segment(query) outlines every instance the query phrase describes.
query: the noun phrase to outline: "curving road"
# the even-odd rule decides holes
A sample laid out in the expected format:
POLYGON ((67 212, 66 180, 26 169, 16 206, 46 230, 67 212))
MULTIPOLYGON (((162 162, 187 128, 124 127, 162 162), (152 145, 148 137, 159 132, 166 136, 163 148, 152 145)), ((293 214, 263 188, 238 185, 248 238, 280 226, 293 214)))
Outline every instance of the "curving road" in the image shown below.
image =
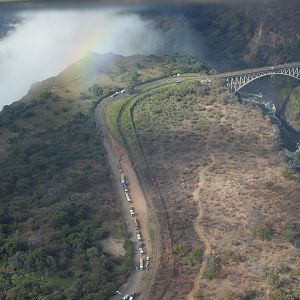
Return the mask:
MULTIPOLYGON (((135 236, 130 214, 129 213, 128 204, 122 187, 120 183, 120 176, 119 169, 122 168, 127 177, 128 181, 132 184, 136 184, 136 181, 133 179, 128 177, 132 173, 134 177, 134 171, 131 165, 127 155, 122 151, 111 137, 109 133, 108 128, 106 124, 106 109, 107 102, 111 100, 111 98, 107 97, 99 103, 94 111, 94 114, 97 126, 100 129, 102 141, 106 150, 108 161, 114 178, 115 184, 118 193, 121 200, 121 208, 124 218, 126 224, 128 228, 129 234, 132 238, 131 239, 135 246, 137 241, 135 236), (123 159, 120 162, 120 157, 123 159)), ((125 284, 119 289, 123 295, 130 294, 133 292, 137 292, 141 293, 143 291, 141 290, 142 282, 143 272, 134 271, 130 276, 125 284)), ((134 261, 138 262, 138 253, 135 251, 134 261)), ((116 295, 110 299, 120 299, 121 295, 116 295)), ((132 197, 134 199, 133 194, 132 197)))
MULTIPOLYGON (((137 241, 135 235, 135 231, 132 224, 131 218, 128 212, 128 205, 122 188, 120 182, 120 177, 119 168, 123 169, 131 186, 133 187, 135 195, 132 195, 135 205, 138 205, 138 212, 144 221, 141 225, 142 234, 145 240, 149 240, 147 229, 147 216, 154 215, 156 220, 158 220, 157 214, 150 204, 147 202, 134 169, 125 149, 114 140, 110 134, 106 121, 106 107, 108 102, 125 97, 126 96, 121 94, 113 98, 109 97, 104 98, 96 107, 94 111, 94 116, 97 127, 101 134, 101 138, 107 153, 108 160, 121 201, 123 215, 124 215, 125 222, 128 226, 128 231, 135 246, 134 249, 136 250, 137 241), (151 209, 151 212, 143 210, 147 210, 151 209), (136 201, 140 201, 140 203, 135 203, 136 201)), ((112 300, 122 299, 122 296, 128 294, 129 296, 133 291, 140 295, 134 299, 149 299, 150 292, 159 264, 160 251, 156 251, 156 263, 151 261, 152 265, 150 278, 145 279, 144 275, 149 273, 147 272, 133 271, 128 278, 126 283, 119 289, 122 295, 116 295, 111 298, 112 300)), ((166 78, 156 80, 138 85, 134 88, 137 94, 142 92, 146 89, 155 86, 161 86, 172 83, 190 80, 199 80, 204 78, 203 76, 176 77, 166 78)), ((146 244, 147 255, 152 251, 151 246, 146 244)), ((138 263, 139 257, 137 251, 135 253, 134 261, 138 263)), ((154 226, 159 226, 156 221, 154 226)))

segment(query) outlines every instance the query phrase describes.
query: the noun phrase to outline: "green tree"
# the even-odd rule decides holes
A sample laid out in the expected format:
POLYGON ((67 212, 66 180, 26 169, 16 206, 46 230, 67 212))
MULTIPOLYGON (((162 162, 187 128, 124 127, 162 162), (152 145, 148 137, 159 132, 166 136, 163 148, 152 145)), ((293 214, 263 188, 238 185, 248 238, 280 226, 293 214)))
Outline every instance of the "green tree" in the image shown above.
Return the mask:
POLYGON ((56 228, 60 228, 65 225, 67 224, 68 225, 73 226, 79 223, 82 219, 86 217, 88 208, 87 205, 83 204, 71 203, 65 203, 61 205, 60 205, 54 209, 51 213, 50 218, 50 222, 52 226, 56 228))
POLYGON ((103 94, 103 90, 101 86, 97 83, 93 84, 89 89, 89 93, 90 92, 92 93, 94 97, 101 97, 103 94))

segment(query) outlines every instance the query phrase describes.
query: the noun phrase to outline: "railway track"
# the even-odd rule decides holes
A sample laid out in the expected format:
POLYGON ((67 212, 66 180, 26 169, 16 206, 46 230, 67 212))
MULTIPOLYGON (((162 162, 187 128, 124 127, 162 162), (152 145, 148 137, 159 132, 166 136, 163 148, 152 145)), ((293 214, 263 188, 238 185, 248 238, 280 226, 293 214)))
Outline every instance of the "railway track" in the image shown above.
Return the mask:
POLYGON ((127 137, 122 127, 121 120, 124 111, 130 103, 125 104, 119 113, 117 121, 119 131, 126 147, 133 162, 133 156, 135 163, 135 169, 141 181, 142 188, 147 196, 148 202, 152 209, 156 228, 155 240, 156 244, 155 251, 155 261, 152 265, 152 269, 149 281, 144 293, 144 299, 162 299, 164 296, 172 279, 174 271, 174 260, 172 252, 172 248, 171 237, 169 229, 167 212, 160 191, 159 187, 153 175, 153 171, 149 162, 146 156, 133 119, 133 112, 138 100, 135 98, 135 102, 130 109, 130 116, 136 143, 139 151, 133 150, 127 137))

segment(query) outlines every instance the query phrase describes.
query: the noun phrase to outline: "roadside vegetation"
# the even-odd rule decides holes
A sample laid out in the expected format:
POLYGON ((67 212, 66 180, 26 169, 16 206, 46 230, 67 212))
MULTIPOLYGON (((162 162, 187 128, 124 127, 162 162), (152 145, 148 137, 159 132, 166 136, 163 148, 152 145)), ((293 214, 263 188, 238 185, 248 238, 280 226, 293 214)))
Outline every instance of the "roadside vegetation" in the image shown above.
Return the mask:
POLYGON ((122 136, 119 127, 118 121, 122 111, 130 100, 130 98, 125 98, 121 99, 120 99, 110 102, 108 106, 107 107, 106 117, 106 121, 110 131, 114 138, 122 144, 123 142, 122 136))

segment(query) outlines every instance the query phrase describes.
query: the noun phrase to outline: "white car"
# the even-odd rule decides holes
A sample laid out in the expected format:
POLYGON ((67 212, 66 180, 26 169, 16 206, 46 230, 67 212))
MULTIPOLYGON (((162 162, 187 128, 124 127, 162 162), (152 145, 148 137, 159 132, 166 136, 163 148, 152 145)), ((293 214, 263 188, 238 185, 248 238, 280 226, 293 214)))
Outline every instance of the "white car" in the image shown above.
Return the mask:
POLYGON ((144 253, 144 251, 142 247, 140 247, 139 250, 140 255, 143 255, 144 253))
POLYGON ((130 214, 133 218, 135 215, 134 210, 131 206, 129 210, 130 212, 130 214))
POLYGON ((128 202, 131 202, 131 199, 128 192, 125 192, 125 195, 128 202))
POLYGON ((140 233, 137 233, 137 240, 140 242, 142 240, 141 235, 140 233))
POLYGON ((122 299, 123 300, 128 300, 129 299, 129 295, 125 295, 122 299))

